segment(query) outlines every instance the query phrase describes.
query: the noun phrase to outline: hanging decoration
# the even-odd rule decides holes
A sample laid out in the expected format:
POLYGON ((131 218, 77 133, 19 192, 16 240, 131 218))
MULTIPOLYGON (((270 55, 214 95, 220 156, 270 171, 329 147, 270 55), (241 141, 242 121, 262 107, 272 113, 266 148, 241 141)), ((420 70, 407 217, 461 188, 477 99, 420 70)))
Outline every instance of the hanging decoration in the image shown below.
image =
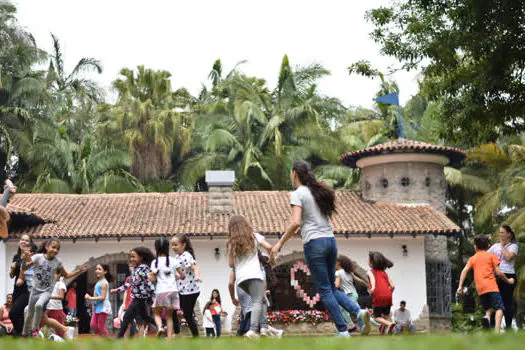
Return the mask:
POLYGON ((295 276, 298 271, 303 271, 307 276, 311 276, 311 273, 307 265, 303 261, 298 261, 291 267, 290 274, 290 284, 296 291, 297 297, 303 300, 309 307, 313 309, 316 304, 321 300, 320 295, 317 293, 312 297, 305 292, 303 288, 299 283, 295 276))

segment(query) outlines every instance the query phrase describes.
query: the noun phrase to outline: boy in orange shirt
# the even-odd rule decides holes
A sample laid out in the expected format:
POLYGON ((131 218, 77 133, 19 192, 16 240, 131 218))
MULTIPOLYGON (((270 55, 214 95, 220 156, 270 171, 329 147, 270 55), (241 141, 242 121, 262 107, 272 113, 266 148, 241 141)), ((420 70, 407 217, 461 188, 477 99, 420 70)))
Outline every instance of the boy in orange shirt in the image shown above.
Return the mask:
POLYGON ((486 317, 490 323, 492 315, 495 310, 495 330, 497 334, 499 333, 504 309, 503 302, 497 284, 495 274, 504 281, 509 284, 515 284, 514 278, 509 279, 501 272, 499 267, 500 261, 494 254, 487 252, 489 245, 489 238, 483 235, 474 238, 476 254, 469 259, 465 267, 461 273, 458 290, 457 291, 458 295, 462 294, 464 281, 470 269, 474 269, 474 278, 479 297, 483 307, 486 312, 486 317))

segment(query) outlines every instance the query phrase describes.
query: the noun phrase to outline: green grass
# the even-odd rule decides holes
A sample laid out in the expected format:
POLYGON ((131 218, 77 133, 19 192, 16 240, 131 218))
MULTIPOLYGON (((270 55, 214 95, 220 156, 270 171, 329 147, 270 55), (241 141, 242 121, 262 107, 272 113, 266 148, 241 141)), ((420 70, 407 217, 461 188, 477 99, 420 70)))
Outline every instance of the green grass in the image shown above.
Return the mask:
POLYGON ((337 338, 329 337, 306 337, 294 336, 286 337, 281 340, 266 339, 260 340, 250 340, 234 337, 224 337, 220 339, 193 338, 176 339, 171 342, 155 339, 123 341, 115 341, 96 338, 85 338, 66 343, 54 343, 50 341, 34 340, 13 340, 4 338, 0 340, 0 349, 13 350, 45 350, 50 349, 101 350, 143 350, 147 349, 158 350, 264 350, 275 350, 276 348, 288 350, 322 349, 331 350, 351 349, 360 350, 424 350, 431 349, 442 350, 446 349, 461 350, 481 350, 488 349, 492 350, 501 349, 509 350, 516 349, 523 349, 525 342, 525 332, 499 335, 477 333, 472 335, 460 335, 456 334, 440 335, 432 335, 368 337, 337 338))

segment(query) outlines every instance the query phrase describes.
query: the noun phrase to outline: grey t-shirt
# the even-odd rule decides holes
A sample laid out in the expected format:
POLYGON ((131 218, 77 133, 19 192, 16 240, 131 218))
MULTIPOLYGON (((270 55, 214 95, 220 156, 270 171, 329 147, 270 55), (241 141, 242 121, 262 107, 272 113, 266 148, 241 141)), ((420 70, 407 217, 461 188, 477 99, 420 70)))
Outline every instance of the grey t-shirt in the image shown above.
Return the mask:
MULTIPOLYGON (((495 255, 500 259, 500 263, 499 267, 502 272, 508 274, 515 274, 515 263, 516 257, 511 260, 506 260, 503 256, 501 249, 501 243, 497 243, 490 247, 489 252, 495 255)), ((517 255, 519 247, 516 243, 508 243, 505 247, 508 251, 517 255)))
POLYGON ((332 229, 327 216, 322 214, 315 200, 308 187, 301 185, 291 194, 291 204, 302 208, 302 212, 301 235, 303 244, 307 244, 310 240, 315 239, 329 237, 334 237, 332 229))
POLYGON ((354 283, 353 275, 351 273, 347 273, 342 269, 340 269, 336 271, 335 275, 339 277, 340 279, 340 288, 345 294, 356 293, 357 293, 354 283))
POLYGON ((62 261, 56 257, 51 260, 47 259, 44 254, 34 254, 32 258, 34 269, 33 287, 32 289, 37 292, 52 292, 56 281, 56 275, 63 267, 62 261))

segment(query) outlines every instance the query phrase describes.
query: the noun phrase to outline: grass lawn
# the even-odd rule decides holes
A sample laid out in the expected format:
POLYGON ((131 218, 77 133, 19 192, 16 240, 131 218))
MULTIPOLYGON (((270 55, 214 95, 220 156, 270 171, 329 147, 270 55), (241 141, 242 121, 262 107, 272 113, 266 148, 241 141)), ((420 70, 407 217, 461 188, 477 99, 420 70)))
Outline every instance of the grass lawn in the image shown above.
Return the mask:
POLYGON ((0 349, 11 350, 58 349, 99 350, 142 350, 146 349, 163 350, 183 349, 192 350, 275 350, 276 348, 288 350, 321 349, 346 350, 350 349, 363 350, 421 350, 434 349, 441 350, 445 349, 462 350, 503 349, 507 350, 516 349, 523 349, 525 342, 525 333, 503 334, 499 336, 478 333, 471 335, 460 335, 456 334, 440 335, 426 335, 385 337, 361 337, 343 338, 321 337, 286 337, 281 340, 266 339, 260 340, 250 340, 234 337, 224 337, 218 340, 202 338, 196 340, 188 338, 174 340, 170 342, 153 338, 144 340, 114 341, 97 338, 86 338, 64 343, 55 343, 50 341, 34 340, 13 340, 4 338, 0 340, 0 349))

